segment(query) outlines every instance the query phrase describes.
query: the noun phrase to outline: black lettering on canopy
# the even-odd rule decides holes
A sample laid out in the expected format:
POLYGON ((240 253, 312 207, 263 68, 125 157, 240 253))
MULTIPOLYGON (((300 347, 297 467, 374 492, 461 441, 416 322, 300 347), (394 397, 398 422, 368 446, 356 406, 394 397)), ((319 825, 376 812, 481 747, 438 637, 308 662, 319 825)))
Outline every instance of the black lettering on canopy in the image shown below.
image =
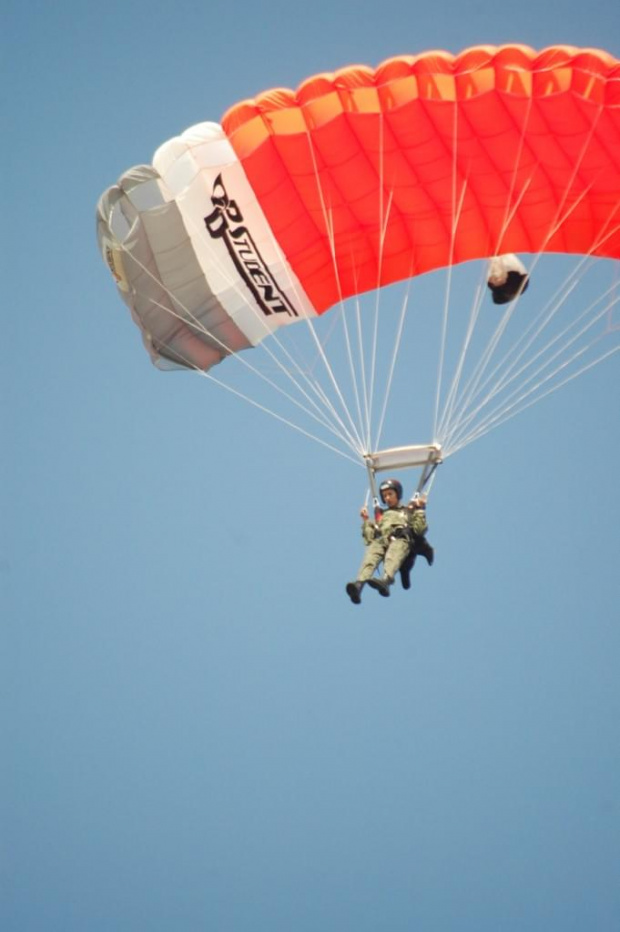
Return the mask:
POLYGON ((300 315, 280 288, 262 257, 247 227, 243 225, 244 218, 235 200, 230 199, 222 181, 222 176, 218 175, 214 183, 211 198, 214 209, 204 220, 211 238, 223 240, 239 274, 251 292, 258 306, 266 316, 276 313, 284 313, 294 318, 300 315))

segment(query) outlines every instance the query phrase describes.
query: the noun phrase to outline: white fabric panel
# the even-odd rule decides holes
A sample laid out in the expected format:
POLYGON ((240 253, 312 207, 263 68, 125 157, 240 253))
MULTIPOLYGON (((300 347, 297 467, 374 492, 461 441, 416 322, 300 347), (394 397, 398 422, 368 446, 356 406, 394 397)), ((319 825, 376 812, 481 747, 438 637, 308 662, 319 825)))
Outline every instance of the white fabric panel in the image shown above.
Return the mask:
POLYGON ((315 311, 281 251, 251 188, 244 171, 220 126, 214 123, 203 123, 190 128, 180 136, 164 144, 155 154, 153 162, 170 194, 176 198, 199 262, 206 270, 210 286, 237 325, 254 345, 276 328, 304 317, 315 316, 315 311), (265 305, 256 299, 231 254, 229 237, 216 238, 209 234, 205 221, 216 209, 213 201, 214 189, 218 178, 242 219, 236 222, 230 219, 231 229, 246 228, 269 274, 290 305, 291 311, 266 312, 265 305))
POLYGON ((221 361, 226 355, 249 347, 250 343, 226 313, 209 288, 203 271, 194 254, 182 219, 175 201, 167 201, 158 189, 160 183, 153 168, 141 167, 123 176, 120 184, 105 193, 98 206, 98 234, 101 250, 112 271, 124 301, 129 306, 133 318, 142 331, 143 340, 153 362, 161 368, 196 367, 204 370, 221 361), (136 204, 151 205, 141 213, 136 210, 136 204), (139 190, 143 184, 147 191, 139 190))
POLYGON ((101 197, 96 215, 99 245, 135 322, 140 326, 150 356, 159 367, 196 366, 205 370, 228 355, 256 344, 280 326, 316 313, 281 252, 232 147, 218 124, 202 123, 164 144, 154 155, 154 165, 133 167, 101 197))

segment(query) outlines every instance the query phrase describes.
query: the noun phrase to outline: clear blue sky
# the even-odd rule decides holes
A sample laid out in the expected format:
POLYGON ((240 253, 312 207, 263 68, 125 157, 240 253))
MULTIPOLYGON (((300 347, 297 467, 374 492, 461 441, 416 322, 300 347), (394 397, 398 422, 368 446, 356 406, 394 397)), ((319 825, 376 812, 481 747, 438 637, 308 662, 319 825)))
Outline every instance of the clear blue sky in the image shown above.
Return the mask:
MULTIPOLYGON (((269 86, 295 86, 308 75, 357 61, 375 64, 394 54, 504 42, 593 45, 620 55, 617 2, 490 4, 382 2, 242 5, 214 2, 69 3, 2 4, 5 73, 3 239, 5 275, 0 567, 3 749, 0 839, 0 925, 4 932, 345 932, 612 932, 620 927, 620 652, 618 490, 620 374, 618 355, 443 465, 428 510, 437 563, 416 568, 412 591, 351 606, 343 592, 361 557, 357 512, 365 490, 363 472, 194 376, 154 370, 95 246, 94 211, 99 194, 131 165, 148 161, 161 141, 269 86)), ((412 397, 428 389, 413 381, 412 397)))

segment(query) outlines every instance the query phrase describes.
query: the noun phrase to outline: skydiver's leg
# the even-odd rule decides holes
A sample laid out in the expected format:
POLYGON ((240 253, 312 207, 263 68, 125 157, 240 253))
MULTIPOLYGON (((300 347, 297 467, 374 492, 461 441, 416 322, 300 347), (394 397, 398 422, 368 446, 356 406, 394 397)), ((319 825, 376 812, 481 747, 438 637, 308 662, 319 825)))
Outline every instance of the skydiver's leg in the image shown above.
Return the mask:
POLYGON ((379 592, 383 596, 390 596, 390 587, 393 582, 396 573, 407 556, 409 551, 409 543, 407 539, 398 538, 390 540, 384 559, 384 575, 380 578, 372 578, 368 580, 368 584, 379 592))
POLYGON ((396 574, 407 557, 410 549, 409 541, 401 538, 397 538, 390 541, 384 560, 384 575, 392 582, 396 574))
POLYGON ((360 604, 361 600, 361 593, 364 585, 373 575, 383 558, 386 550, 386 545, 381 539, 377 539, 368 544, 365 549, 363 558, 355 581, 349 582, 346 586, 346 591, 349 597, 354 604, 360 604))
POLYGON ((358 572, 357 579, 360 583, 370 579, 381 562, 386 552, 386 544, 380 539, 373 541, 366 546, 363 558, 358 572))

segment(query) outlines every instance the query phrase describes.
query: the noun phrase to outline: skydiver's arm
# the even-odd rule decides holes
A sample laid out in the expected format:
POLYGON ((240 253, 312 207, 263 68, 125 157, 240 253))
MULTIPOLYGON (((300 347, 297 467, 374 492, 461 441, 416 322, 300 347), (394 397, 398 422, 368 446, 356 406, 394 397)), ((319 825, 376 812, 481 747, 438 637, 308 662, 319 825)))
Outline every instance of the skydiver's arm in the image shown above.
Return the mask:
POLYGON ((419 503, 414 506, 408 505, 409 525, 415 536, 421 536, 425 534, 428 528, 426 517, 425 507, 419 503))

